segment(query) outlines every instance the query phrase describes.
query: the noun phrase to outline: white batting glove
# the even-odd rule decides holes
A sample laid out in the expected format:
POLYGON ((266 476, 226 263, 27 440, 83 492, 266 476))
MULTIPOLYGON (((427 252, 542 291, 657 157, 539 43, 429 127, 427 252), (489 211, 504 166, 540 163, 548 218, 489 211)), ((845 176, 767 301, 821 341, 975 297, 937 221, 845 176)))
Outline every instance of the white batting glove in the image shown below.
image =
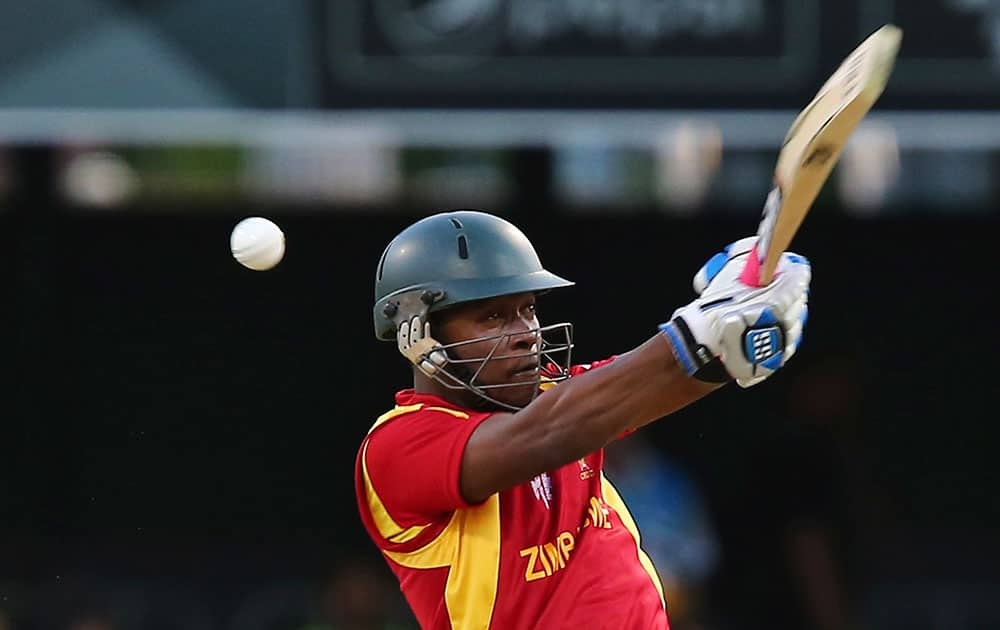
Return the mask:
POLYGON ((749 237, 731 244, 723 252, 712 257, 695 275, 694 286, 700 297, 690 304, 675 311, 672 320, 659 326, 670 342, 679 362, 689 374, 706 381, 721 382, 733 377, 741 387, 749 387, 766 379, 790 359, 800 345, 808 311, 807 304, 811 270, 808 260, 798 254, 784 253, 779 261, 774 280, 766 287, 749 287, 738 279, 757 237, 749 237))
POLYGON ((402 323, 397 330, 397 342, 400 353, 421 369, 427 376, 432 376, 447 363, 447 357, 444 351, 439 349, 440 345, 430 334, 430 322, 422 322, 420 316, 416 316, 411 319, 402 323))

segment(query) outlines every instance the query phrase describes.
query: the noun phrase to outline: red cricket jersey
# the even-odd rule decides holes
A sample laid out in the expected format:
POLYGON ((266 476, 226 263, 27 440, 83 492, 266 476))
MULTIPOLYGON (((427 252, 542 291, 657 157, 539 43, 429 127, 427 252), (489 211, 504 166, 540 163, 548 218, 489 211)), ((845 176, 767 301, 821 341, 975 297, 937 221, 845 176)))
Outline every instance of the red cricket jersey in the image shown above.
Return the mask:
POLYGON ((536 628, 643 629, 669 630, 660 581, 648 556, 640 549, 638 529, 621 498, 603 474, 603 450, 494 495, 476 506, 464 502, 459 489, 459 471, 464 448, 475 427, 493 415, 456 406, 438 397, 405 390, 396 394, 396 407, 378 419, 360 447, 356 462, 356 490, 362 522, 398 579, 422 629, 532 629, 536 628))

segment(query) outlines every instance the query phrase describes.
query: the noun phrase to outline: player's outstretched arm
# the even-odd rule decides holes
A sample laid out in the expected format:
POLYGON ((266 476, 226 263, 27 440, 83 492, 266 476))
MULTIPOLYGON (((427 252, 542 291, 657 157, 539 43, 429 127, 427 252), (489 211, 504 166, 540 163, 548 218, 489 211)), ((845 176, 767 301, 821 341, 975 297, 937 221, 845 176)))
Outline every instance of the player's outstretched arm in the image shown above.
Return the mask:
POLYGON ((670 414, 713 391, 733 377, 746 387, 765 379, 791 357, 801 338, 810 274, 808 262, 796 255, 785 255, 774 283, 762 288, 749 288, 739 282, 738 275, 752 242, 744 238, 710 261, 697 273, 695 285, 701 296, 689 305, 677 310, 657 335, 603 367, 575 377, 551 389, 516 414, 499 414, 480 424, 469 439, 462 459, 460 487, 465 500, 476 502, 596 451, 624 432, 670 414))
POLYGON ((479 425, 467 443, 462 462, 460 481, 463 496, 470 502, 478 502, 501 490, 523 483, 541 472, 553 470, 600 448, 625 431, 668 414, 700 398, 719 387, 720 383, 708 383, 688 376, 677 361, 666 337, 658 335, 599 369, 579 375, 551 389, 517 413, 496 415, 479 425))

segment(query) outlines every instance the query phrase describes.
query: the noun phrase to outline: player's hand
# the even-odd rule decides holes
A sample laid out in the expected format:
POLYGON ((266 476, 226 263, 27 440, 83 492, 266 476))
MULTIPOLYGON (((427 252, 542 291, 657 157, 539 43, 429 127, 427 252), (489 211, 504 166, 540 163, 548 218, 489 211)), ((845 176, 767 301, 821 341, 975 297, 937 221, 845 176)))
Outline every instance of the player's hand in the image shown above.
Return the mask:
POLYGON ((807 304, 811 270, 808 260, 798 254, 784 253, 780 259, 774 280, 766 287, 748 287, 738 279, 757 237, 749 237, 730 244, 723 252, 712 257, 695 275, 694 287, 700 298, 675 312, 671 321, 660 326, 672 345, 679 361, 689 374, 706 381, 721 382, 733 377, 741 387, 749 387, 765 379, 786 363, 794 354, 800 344, 808 310, 807 304))
POLYGON ((397 330, 397 341, 399 351, 426 374, 431 377, 448 361, 444 350, 432 350, 439 345, 431 336, 429 322, 422 322, 420 316, 416 316, 411 319, 402 323, 397 330))

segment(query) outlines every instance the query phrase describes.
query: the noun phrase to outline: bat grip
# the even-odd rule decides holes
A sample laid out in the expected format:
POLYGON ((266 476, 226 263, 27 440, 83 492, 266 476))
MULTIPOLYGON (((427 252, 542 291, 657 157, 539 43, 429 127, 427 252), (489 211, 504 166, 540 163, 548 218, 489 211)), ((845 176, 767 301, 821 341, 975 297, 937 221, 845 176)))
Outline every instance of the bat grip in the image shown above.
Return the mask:
POLYGON ((758 287, 763 286, 760 279, 761 267, 761 263, 756 243, 748 256, 747 262, 740 276, 740 280, 745 284, 752 287, 758 287))

